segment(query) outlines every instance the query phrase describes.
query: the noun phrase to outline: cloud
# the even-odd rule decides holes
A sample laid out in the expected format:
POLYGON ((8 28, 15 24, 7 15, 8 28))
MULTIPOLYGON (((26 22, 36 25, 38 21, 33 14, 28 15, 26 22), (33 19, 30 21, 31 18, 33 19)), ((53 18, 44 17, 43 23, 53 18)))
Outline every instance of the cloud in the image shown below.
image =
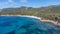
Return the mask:
POLYGON ((20 0, 20 2, 24 2, 23 3, 27 2, 27 0, 20 0))
POLYGON ((15 7, 17 7, 17 3, 15 2, 13 1, 15 0, 8 0, 7 3, 8 1, 8 5, 15 7))
POLYGON ((6 2, 0 2, 0 6, 4 5, 5 4, 9 4, 6 2))
POLYGON ((0 4, 1 5, 2 5, 1 1, 0 4))
POLYGON ((13 0, 8 0, 8 3, 13 3, 13 0))
POLYGON ((0 2, 0 7, 2 5, 0 2))
POLYGON ((7 0, 7 3, 10 5, 14 5, 14 1, 12 0, 7 0))
POLYGON ((8 2, 11 2, 11 0, 5 0, 7 1, 4 0, 2 1, 0 1, 0 5, 2 5, 0 6, 8 4, 8 2))

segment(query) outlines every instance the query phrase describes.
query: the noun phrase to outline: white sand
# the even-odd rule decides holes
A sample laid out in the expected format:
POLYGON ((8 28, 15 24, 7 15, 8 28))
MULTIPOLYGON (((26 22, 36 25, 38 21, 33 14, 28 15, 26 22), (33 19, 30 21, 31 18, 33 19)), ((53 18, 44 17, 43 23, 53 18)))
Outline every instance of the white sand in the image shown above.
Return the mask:
POLYGON ((57 25, 58 22, 56 22, 52 20, 43 20, 39 17, 34 16, 24 15, 0 15, 3 16, 15 16, 26 17, 34 18, 38 19, 43 22, 50 22, 56 25, 57 25))
POLYGON ((56 22, 52 20, 40 20, 43 22, 50 22, 56 25, 57 25, 58 22, 56 22))
POLYGON ((3 16, 15 16, 26 17, 34 18, 42 20, 40 19, 42 18, 34 16, 24 15, 0 15, 3 16))

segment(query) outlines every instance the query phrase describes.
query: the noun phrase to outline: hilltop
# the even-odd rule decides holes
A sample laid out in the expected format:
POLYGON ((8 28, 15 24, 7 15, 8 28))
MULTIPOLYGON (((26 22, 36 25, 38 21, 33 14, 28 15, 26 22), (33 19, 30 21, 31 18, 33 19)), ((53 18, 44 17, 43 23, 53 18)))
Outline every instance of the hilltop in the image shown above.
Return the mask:
POLYGON ((27 15, 39 15, 39 13, 42 14, 55 13, 53 14, 58 13, 57 15, 59 15, 60 11, 60 5, 56 5, 58 6, 54 6, 42 7, 38 8, 28 7, 24 7, 24 6, 17 8, 6 8, 2 9, 2 12, 0 14, 15 14, 20 15, 18 14, 27 15))

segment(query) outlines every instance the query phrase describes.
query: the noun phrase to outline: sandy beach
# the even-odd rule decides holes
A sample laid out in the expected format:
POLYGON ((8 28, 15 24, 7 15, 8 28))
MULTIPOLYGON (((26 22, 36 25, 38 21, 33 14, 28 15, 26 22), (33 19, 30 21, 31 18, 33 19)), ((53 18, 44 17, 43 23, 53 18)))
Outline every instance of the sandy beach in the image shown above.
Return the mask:
POLYGON ((42 20, 42 18, 35 16, 23 15, 0 15, 1 16, 15 16, 26 17, 34 18, 38 19, 43 22, 47 22, 52 23, 56 25, 59 25, 60 27, 60 24, 57 24, 58 22, 51 20, 42 20))
POLYGON ((50 22, 56 25, 57 25, 57 22, 50 20, 40 20, 43 22, 49 22, 50 24, 50 22))
POLYGON ((34 18, 42 20, 40 19, 42 18, 34 16, 24 15, 0 15, 1 16, 15 16, 26 17, 34 18))

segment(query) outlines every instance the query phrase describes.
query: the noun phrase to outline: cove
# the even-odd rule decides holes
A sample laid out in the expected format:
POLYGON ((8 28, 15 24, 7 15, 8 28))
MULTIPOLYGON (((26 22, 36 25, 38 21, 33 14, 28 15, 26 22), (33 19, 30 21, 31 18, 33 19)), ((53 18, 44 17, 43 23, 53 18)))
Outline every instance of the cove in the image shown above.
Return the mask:
POLYGON ((56 29, 57 27, 57 26, 51 23, 44 23, 42 22, 38 19, 27 17, 15 16, 0 16, 0 34, 59 34, 60 32, 60 30, 56 29))

